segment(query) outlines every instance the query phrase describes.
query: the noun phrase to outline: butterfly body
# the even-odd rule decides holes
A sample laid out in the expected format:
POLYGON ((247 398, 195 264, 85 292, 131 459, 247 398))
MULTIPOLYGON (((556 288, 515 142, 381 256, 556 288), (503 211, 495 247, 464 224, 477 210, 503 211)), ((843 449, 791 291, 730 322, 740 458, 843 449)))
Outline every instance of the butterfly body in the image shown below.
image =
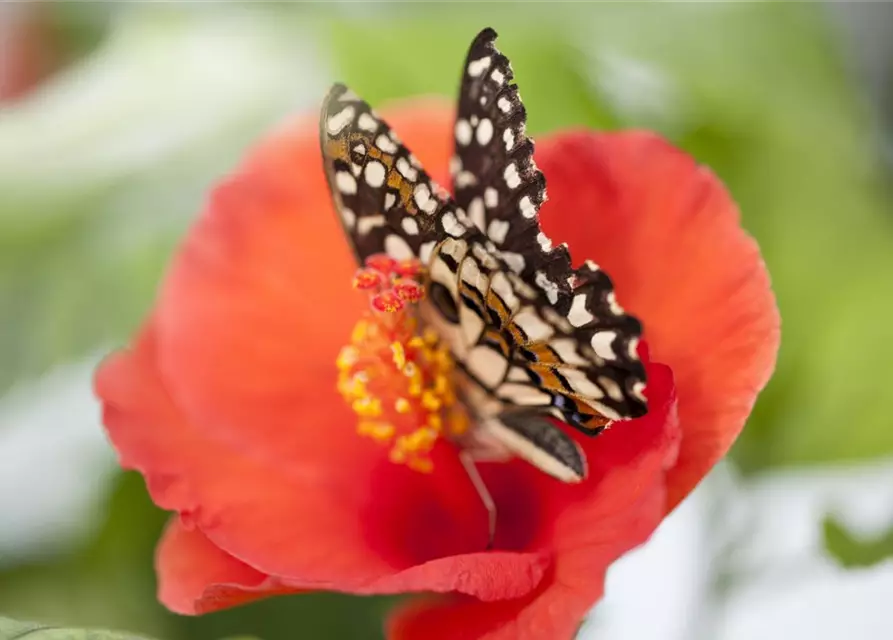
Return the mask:
POLYGON ((546 200, 545 179, 533 160, 533 142, 525 135, 526 116, 508 60, 495 48, 495 32, 485 28, 472 43, 464 68, 455 128, 455 154, 451 165, 453 196, 436 184, 388 125, 367 104, 342 85, 335 85, 325 100, 321 118, 321 141, 325 169, 336 209, 359 262, 381 252, 399 260, 418 259, 424 267, 426 298, 419 306, 419 318, 448 345, 458 368, 463 399, 478 426, 470 440, 490 439, 561 480, 576 481, 585 476, 585 458, 573 439, 548 419, 559 420, 591 436, 601 432, 609 423, 645 414, 644 369, 636 353, 641 326, 616 303, 610 278, 591 261, 574 270, 566 245, 554 246, 539 227, 538 210, 546 200))

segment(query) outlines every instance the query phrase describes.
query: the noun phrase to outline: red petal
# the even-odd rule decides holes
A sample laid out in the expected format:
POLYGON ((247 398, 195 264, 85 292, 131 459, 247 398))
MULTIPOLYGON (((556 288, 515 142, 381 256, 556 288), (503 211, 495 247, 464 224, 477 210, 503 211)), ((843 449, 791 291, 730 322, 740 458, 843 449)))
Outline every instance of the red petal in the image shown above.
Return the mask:
MULTIPOLYGON (((167 388, 196 427, 268 461, 303 475, 307 458, 332 458, 357 441, 345 431, 357 420, 336 391, 335 358, 369 301, 350 287, 356 266, 333 208, 322 170, 316 119, 301 118, 269 138, 256 149, 237 173, 214 191, 208 207, 190 233, 165 282, 156 311, 158 338, 158 365, 167 388)), ((440 162, 448 154, 450 110, 436 101, 383 112, 422 161, 440 162), (442 137, 432 136, 432 131, 444 132, 442 137)))
POLYGON ((654 360, 670 365, 678 388, 680 420, 684 435, 678 461, 669 476, 669 508, 678 503, 729 448, 745 423, 760 389, 766 384, 774 367, 779 341, 779 315, 757 244, 740 228, 738 210, 719 181, 685 154, 650 133, 631 132, 603 135, 572 133, 545 140, 537 147, 537 161, 547 178, 550 200, 541 211, 544 230, 557 242, 566 241, 578 263, 589 257, 601 265, 613 278, 620 303, 642 318, 654 360))
MULTIPOLYGON (((113 354, 100 368, 96 381, 97 392, 104 402, 104 423, 125 467, 142 471, 153 499, 162 507, 182 512, 217 547, 265 575, 273 576, 283 585, 364 593, 392 593, 413 590, 443 592, 459 590, 487 599, 519 595, 535 587, 548 564, 539 553, 499 553, 486 560, 489 571, 471 572, 469 561, 459 556, 483 548, 486 542, 486 515, 455 453, 445 442, 435 449, 435 472, 423 475, 389 462, 382 447, 353 433, 351 426, 340 432, 347 444, 344 457, 324 457, 316 450, 301 455, 291 474, 208 436, 184 418, 172 402, 154 368, 155 341, 151 326, 130 351, 113 354)), ((195 592, 194 586, 184 585, 183 590, 195 592)))
MULTIPOLYGON (((394 614, 389 625, 389 637, 398 640, 541 640, 571 639, 585 614, 602 595, 606 570, 620 555, 645 541, 663 518, 666 497, 664 471, 674 460, 679 436, 671 372, 661 365, 649 366, 649 412, 644 418, 616 425, 601 437, 586 441, 585 446, 590 463, 590 477, 578 486, 565 486, 531 469, 514 472, 531 474, 529 481, 539 485, 539 507, 545 530, 531 545, 550 549, 554 556, 553 570, 545 576, 536 592, 516 600, 487 603, 469 598, 455 597, 416 601, 394 614)), ((495 495, 500 492, 499 484, 490 479, 495 495)), ((505 505, 505 498, 494 495, 499 506, 505 505)), ((490 475, 495 476, 500 468, 494 467, 490 475)), ((524 494, 528 500, 536 494, 524 494)))
POLYGON ((206 613, 246 603, 267 596, 296 592, 280 585, 273 579, 243 563, 219 549, 198 530, 186 528, 180 520, 176 518, 169 523, 159 544, 156 556, 156 566, 159 580, 158 593, 159 601, 174 612, 189 615, 206 613))

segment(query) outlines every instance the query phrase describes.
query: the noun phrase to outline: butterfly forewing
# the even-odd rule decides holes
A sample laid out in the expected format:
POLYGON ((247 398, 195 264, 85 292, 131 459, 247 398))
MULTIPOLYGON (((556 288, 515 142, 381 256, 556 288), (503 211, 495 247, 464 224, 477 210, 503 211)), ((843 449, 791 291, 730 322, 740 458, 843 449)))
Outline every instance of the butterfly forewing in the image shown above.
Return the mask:
POLYGON ((520 99, 510 62, 495 46, 496 32, 485 28, 472 43, 464 65, 455 130, 455 152, 451 169, 456 202, 496 247, 499 255, 518 277, 512 282, 525 300, 509 330, 520 348, 513 353, 514 364, 524 370, 531 380, 521 382, 522 374, 516 370, 512 384, 503 389, 504 395, 515 392, 520 400, 542 404, 550 397, 556 412, 576 426, 599 428, 606 421, 590 419, 593 411, 612 419, 632 418, 646 412, 642 390, 645 374, 635 349, 642 329, 637 320, 623 311, 616 303, 610 278, 591 263, 573 271, 565 245, 555 247, 540 228, 538 211, 546 199, 545 179, 533 160, 533 143, 526 134, 526 111, 520 99))
POLYGON ((519 94, 510 62, 495 46, 496 32, 486 28, 475 39, 470 48, 463 68, 457 116, 454 131, 455 150, 451 170, 456 203, 495 245, 510 268, 526 279, 547 278, 563 290, 567 285, 554 277, 570 268, 569 254, 564 246, 554 247, 540 228, 537 212, 546 198, 545 179, 533 160, 534 142, 526 135, 526 111, 519 94))
POLYGON ((418 161, 386 123, 366 103, 343 85, 334 85, 324 102, 319 125, 325 172, 337 211, 359 262, 376 253, 386 253, 397 259, 416 257, 427 258, 437 242, 449 231, 461 234, 465 229, 456 219, 455 205, 423 169, 418 161))

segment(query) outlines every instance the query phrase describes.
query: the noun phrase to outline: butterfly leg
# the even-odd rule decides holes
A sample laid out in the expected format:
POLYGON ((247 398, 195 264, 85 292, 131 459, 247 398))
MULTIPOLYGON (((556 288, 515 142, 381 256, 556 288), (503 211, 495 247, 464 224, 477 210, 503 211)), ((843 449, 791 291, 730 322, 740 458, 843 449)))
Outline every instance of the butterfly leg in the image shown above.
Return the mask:
POLYGON ((487 550, 491 549, 493 545, 495 535, 497 512, 495 503, 478 470, 472 453, 468 451, 460 451, 459 455, 460 459, 488 514, 488 539, 487 550))

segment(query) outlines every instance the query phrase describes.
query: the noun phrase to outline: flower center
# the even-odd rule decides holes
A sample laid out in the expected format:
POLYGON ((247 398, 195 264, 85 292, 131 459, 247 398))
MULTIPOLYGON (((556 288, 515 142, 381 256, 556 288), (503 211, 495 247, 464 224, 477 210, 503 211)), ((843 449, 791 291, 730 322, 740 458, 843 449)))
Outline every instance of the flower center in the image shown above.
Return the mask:
POLYGON ((353 283, 354 288, 367 292, 370 298, 370 309, 356 324, 349 342, 340 352, 337 361, 339 371, 338 390, 359 418, 357 428, 358 433, 391 445, 389 459, 421 472, 430 472, 433 467, 430 454, 438 438, 443 435, 451 438, 463 434, 469 427, 468 416, 456 395, 453 380, 454 362, 448 349, 433 330, 420 331, 416 306, 424 297, 425 291, 419 280, 422 268, 417 260, 397 261, 382 253, 367 257, 364 268, 357 271, 353 283))

